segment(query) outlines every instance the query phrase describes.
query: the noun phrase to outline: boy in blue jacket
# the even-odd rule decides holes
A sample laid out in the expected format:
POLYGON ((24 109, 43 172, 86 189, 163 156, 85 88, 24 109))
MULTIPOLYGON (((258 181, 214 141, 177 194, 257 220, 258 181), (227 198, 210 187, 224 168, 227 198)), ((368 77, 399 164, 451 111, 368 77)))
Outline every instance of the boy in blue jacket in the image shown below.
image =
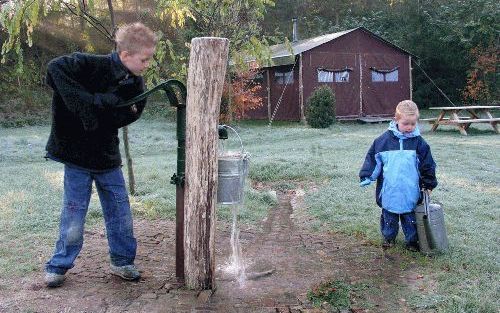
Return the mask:
POLYGON ((359 174, 362 186, 367 186, 376 180, 376 202, 382 209, 380 224, 381 232, 383 236, 383 248, 388 248, 394 245, 399 227, 399 219, 405 236, 406 246, 409 250, 418 251, 418 240, 414 210, 420 198, 420 190, 425 189, 431 191, 437 186, 435 171, 436 166, 429 146, 421 136, 417 123, 419 118, 419 111, 417 106, 413 101, 405 100, 397 105, 394 120, 390 122, 388 130, 376 139, 375 139, 368 152, 359 174))
POLYGON ((137 243, 133 233, 133 221, 127 192, 121 168, 121 157, 119 147, 118 129, 135 121, 140 117, 147 100, 140 101, 132 106, 118 107, 120 103, 142 93, 145 89, 141 75, 148 66, 154 52, 157 40, 155 34, 141 22, 120 27, 116 35, 117 51, 107 55, 95 55, 80 53, 62 56, 50 61, 47 72, 47 82, 53 90, 51 131, 46 148, 48 158, 64 164, 64 195, 59 228, 59 238, 55 246, 54 254, 45 266, 45 282, 48 287, 58 287, 63 284, 66 272, 74 266, 74 262, 83 246, 84 225, 94 182, 100 199, 104 217, 109 248, 111 273, 128 280, 136 280, 140 278, 140 274, 134 264, 137 243))

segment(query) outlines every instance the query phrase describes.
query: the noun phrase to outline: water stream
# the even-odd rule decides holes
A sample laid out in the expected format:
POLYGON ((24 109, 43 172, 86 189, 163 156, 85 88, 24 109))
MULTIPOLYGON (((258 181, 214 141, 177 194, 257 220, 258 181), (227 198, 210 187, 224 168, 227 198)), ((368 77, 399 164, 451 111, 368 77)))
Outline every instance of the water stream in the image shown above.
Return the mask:
POLYGON ((240 231, 238 225, 238 213, 242 206, 241 204, 232 206, 232 211, 233 215, 231 236, 230 240, 231 248, 231 253, 230 262, 227 266, 226 271, 235 277, 240 285, 240 287, 244 285, 246 279, 245 264, 243 259, 242 250, 240 242, 240 231))

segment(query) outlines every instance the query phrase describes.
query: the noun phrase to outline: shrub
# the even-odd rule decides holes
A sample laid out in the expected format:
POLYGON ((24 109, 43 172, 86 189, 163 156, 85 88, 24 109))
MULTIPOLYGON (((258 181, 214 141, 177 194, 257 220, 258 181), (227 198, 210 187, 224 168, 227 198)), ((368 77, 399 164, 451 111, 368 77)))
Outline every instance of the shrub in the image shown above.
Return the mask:
POLYGON ((335 120, 335 97, 332 90, 328 86, 324 85, 317 88, 307 100, 306 118, 307 122, 311 127, 316 128, 326 128, 330 126, 335 120))
POLYGON ((224 84, 223 95, 222 95, 220 111, 220 120, 224 123, 229 123, 233 120, 240 120, 244 118, 247 112, 258 108, 263 105, 263 100, 260 93, 262 86, 258 78, 263 76, 256 70, 250 69, 248 70, 240 71, 233 74, 230 85, 226 81, 224 84))

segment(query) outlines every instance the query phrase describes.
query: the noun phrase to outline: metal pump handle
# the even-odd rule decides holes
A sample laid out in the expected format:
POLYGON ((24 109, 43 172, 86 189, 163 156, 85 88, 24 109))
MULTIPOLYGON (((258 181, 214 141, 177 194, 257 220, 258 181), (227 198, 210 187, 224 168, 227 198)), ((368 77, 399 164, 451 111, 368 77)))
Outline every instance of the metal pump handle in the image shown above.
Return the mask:
POLYGON ((170 79, 160 83, 149 90, 123 103, 117 105, 116 107, 123 107, 130 106, 146 98, 156 91, 160 90, 164 90, 168 99, 170 104, 175 107, 186 107, 187 90, 185 86, 181 81, 174 79, 170 79), (173 86, 177 86, 180 90, 182 98, 180 102, 179 100, 172 87, 173 86))

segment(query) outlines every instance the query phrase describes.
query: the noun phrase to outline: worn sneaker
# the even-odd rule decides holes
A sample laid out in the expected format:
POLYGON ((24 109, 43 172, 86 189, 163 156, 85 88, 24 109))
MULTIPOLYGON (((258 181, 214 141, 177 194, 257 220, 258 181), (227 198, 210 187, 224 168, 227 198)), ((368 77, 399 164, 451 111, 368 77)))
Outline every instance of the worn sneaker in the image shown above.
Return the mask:
POLYGON ((392 240, 384 239, 382 244, 382 248, 384 249, 388 249, 393 247, 395 245, 395 241, 393 238, 392 240))
POLYGON ((45 282, 46 286, 52 288, 59 287, 63 284, 65 280, 65 276, 64 274, 60 274, 48 272, 46 272, 45 275, 45 282))
POLYGON ((112 264, 110 264, 111 273, 120 277, 126 280, 130 280, 131 281, 140 279, 141 276, 135 265, 116 266, 112 264))

